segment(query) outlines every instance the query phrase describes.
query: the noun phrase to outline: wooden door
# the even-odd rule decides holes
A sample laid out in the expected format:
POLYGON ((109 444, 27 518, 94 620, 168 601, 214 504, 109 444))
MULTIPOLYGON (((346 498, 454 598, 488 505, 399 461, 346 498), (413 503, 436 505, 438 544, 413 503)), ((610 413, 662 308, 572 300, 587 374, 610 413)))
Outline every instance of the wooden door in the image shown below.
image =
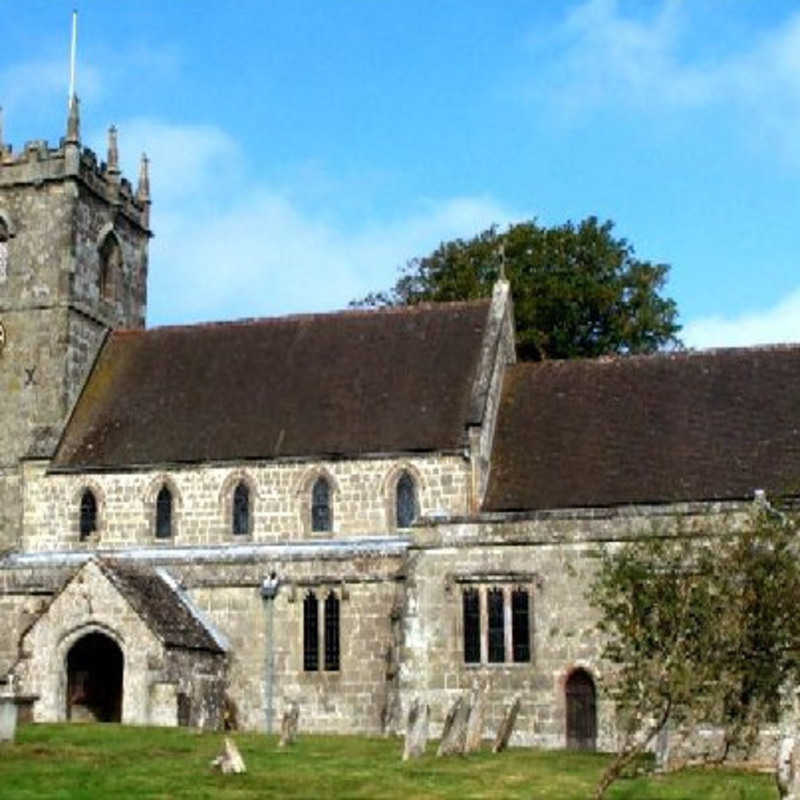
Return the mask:
POLYGON ((594 683, 589 673, 579 668, 569 676, 566 686, 566 713, 567 747, 571 749, 588 750, 596 750, 597 725, 596 718, 596 696, 594 683))

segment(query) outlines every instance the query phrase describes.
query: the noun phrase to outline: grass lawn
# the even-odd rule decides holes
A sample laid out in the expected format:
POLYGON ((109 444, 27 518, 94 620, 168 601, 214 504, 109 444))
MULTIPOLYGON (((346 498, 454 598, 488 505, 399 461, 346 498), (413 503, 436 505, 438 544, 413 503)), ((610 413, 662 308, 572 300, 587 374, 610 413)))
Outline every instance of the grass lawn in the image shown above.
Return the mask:
MULTIPOLYGON (((499 755, 483 752, 461 758, 436 759, 432 753, 414 762, 401 763, 402 742, 398 739, 304 736, 287 751, 278 750, 276 738, 253 734, 234 735, 249 770, 245 775, 224 776, 212 772, 208 763, 221 750, 222 736, 187 730, 75 724, 71 725, 28 725, 19 729, 16 743, 0 745, 0 797, 4 800, 81 800, 85 798, 185 798, 189 800, 249 800, 253 798, 347 798, 413 800, 420 798, 484 799, 553 798, 560 800, 585 800, 608 758, 602 755, 515 749, 499 755)), ((697 770, 661 777, 626 779, 614 786, 609 796, 615 800, 773 800, 778 797, 772 776, 721 770, 697 770)))

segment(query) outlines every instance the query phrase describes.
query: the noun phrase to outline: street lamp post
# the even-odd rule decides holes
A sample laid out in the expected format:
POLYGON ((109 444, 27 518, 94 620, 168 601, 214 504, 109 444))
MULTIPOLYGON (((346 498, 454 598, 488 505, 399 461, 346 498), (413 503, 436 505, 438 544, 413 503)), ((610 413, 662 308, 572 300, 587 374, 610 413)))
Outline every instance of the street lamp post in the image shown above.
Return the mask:
POLYGON ((280 583, 274 570, 264 579, 261 586, 261 595, 266 605, 267 617, 267 623, 266 678, 264 683, 266 727, 267 734, 271 734, 273 725, 274 664, 274 603, 280 583))

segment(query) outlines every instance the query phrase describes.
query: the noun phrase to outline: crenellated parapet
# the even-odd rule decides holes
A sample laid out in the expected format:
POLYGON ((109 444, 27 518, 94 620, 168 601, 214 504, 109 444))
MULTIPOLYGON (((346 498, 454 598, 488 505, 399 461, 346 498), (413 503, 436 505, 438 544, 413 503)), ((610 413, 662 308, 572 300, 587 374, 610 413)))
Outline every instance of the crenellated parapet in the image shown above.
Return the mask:
POLYGON ((143 157, 144 185, 140 174, 140 185, 135 190, 130 181, 120 175, 116 128, 112 127, 109 132, 109 147, 107 161, 101 161, 91 149, 80 146, 77 113, 77 99, 69 113, 66 137, 62 138, 58 147, 51 147, 47 141, 39 139, 27 142, 19 153, 15 153, 10 145, 2 142, 2 127, 0 123, 0 187, 40 186, 46 183, 71 179, 79 181, 100 199, 116 209, 132 223, 149 233, 149 211, 150 207, 149 184, 146 172, 146 158, 143 157))
POLYGON ((134 189, 129 180, 109 170, 107 163, 100 161, 92 150, 85 147, 75 156, 70 152, 75 146, 62 140, 58 148, 50 147, 46 140, 33 140, 26 143, 21 152, 13 153, 11 146, 4 146, 0 158, 0 187, 11 187, 27 185, 38 186, 51 182, 69 179, 78 180, 102 200, 115 207, 132 223, 149 232, 149 213, 150 205, 149 194, 142 195, 134 189))

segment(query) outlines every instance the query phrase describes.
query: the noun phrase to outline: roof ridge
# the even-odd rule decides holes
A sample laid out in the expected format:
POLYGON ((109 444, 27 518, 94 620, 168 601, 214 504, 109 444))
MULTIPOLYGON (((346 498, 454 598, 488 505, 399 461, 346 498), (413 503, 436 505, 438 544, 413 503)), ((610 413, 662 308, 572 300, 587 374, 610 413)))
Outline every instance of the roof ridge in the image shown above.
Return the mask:
POLYGON ((165 332, 265 325, 274 325, 290 322, 307 322, 324 319, 369 317, 377 315, 389 315, 414 314, 429 311, 449 311, 465 308, 477 308, 490 305, 490 297, 473 299, 441 302, 425 302, 408 305, 385 306, 370 308, 351 308, 328 311, 291 313, 283 315, 262 317, 246 317, 229 320, 216 320, 188 323, 179 323, 155 326, 143 329, 118 329, 112 332, 114 336, 129 336, 146 334, 152 332, 165 332))
POLYGON ((779 343, 761 344, 749 346, 727 346, 703 348, 690 348, 678 350, 658 351, 653 353, 621 354, 605 354, 600 356, 556 359, 547 359, 539 361, 518 361, 511 367, 520 370, 550 366, 556 368, 582 364, 619 364, 646 361, 687 359, 708 357, 731 356, 737 354, 782 352, 791 352, 800 351, 800 341, 779 343))

